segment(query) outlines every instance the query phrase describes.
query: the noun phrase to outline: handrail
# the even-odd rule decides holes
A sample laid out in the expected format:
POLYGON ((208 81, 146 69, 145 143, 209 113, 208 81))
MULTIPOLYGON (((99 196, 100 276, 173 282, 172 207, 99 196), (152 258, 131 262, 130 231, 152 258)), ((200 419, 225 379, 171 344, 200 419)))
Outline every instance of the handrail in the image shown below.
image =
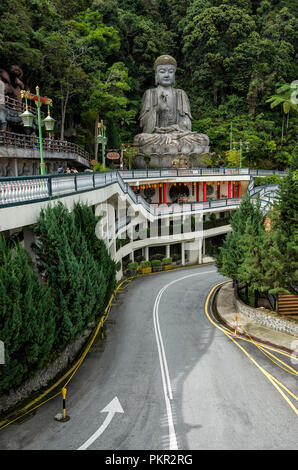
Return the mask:
MULTIPOLYGON (((0 130, 0 145, 12 146, 16 148, 27 149, 39 150, 39 138, 35 136, 31 135, 18 134, 6 131, 0 130)), ((53 139, 45 138, 42 139, 44 151, 53 152, 74 153, 84 158, 88 161, 91 161, 91 157, 89 153, 76 144, 70 142, 57 140, 53 139)))
MULTIPOLYGON (((181 205, 177 204, 155 206, 155 204, 150 204, 140 195, 136 195, 129 184, 124 181, 120 171, 108 171, 106 172, 98 172, 56 175, 13 177, 15 178, 6 177, 0 178, 0 207, 12 206, 37 201, 44 201, 69 195, 74 195, 81 192, 93 190, 115 183, 119 185, 122 191, 127 194, 134 204, 141 204, 145 210, 154 216, 159 216, 203 210, 228 207, 241 204, 241 197, 185 203, 181 205)), ((272 202, 273 191, 268 193, 269 199, 266 192, 263 197, 265 203, 272 202)), ((251 186, 250 191, 254 190, 251 186)))
POLYGON ((240 204, 242 198, 235 198, 194 202, 180 205, 176 204, 157 206, 153 204, 149 204, 141 195, 136 195, 128 183, 125 183, 118 171, 112 171, 110 172, 101 172, 64 175, 58 175, 36 176, 28 177, 0 178, 0 208, 3 207, 18 205, 36 201, 44 201, 69 195, 74 195, 81 192, 93 190, 110 185, 114 183, 118 183, 124 193, 128 195, 134 204, 141 204, 147 212, 154 216, 160 216, 179 213, 191 212, 213 208, 232 206, 240 204))
MULTIPOLYGON (((24 112, 26 110, 26 106, 25 102, 9 97, 11 96, 5 95, 4 102, 5 108, 10 109, 16 111, 20 113, 24 112)), ((36 106, 32 106, 29 102, 27 105, 30 112, 36 116, 37 115, 37 111, 36 106)))
POLYGON ((283 177, 287 172, 276 170, 268 170, 244 168, 225 168, 221 167, 219 168, 203 168, 181 169, 159 169, 153 170, 149 169, 145 170, 118 170, 123 179, 139 179, 173 177, 184 177, 207 176, 237 176, 241 175, 256 176, 264 176, 277 174, 283 177))

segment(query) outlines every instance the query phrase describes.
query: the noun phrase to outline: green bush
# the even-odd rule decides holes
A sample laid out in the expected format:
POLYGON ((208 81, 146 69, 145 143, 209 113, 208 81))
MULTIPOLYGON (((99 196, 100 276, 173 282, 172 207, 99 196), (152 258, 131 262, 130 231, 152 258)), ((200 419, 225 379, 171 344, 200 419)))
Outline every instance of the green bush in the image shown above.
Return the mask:
POLYGON ((172 264, 172 257, 167 257, 169 258, 164 257, 166 258, 163 258, 162 263, 164 265, 172 264))
POLYGON ((174 254, 173 254, 172 258, 173 262, 178 261, 182 260, 181 259, 181 255, 176 253, 174 254))
POLYGON ((255 177, 254 180, 254 187, 266 185, 277 184, 282 180, 282 177, 279 175, 267 175, 269 176, 261 177, 255 177))
POLYGON ((142 268, 151 267, 151 263, 152 262, 148 261, 144 260, 146 261, 141 261, 140 265, 142 268))
POLYGON ((136 262, 133 262, 129 263, 127 267, 128 269, 128 270, 132 271, 137 269, 138 267, 138 263, 136 262))
POLYGON ((151 261, 151 263, 152 267, 156 267, 161 266, 162 263, 161 260, 157 259, 155 259, 151 261))
POLYGON ((164 254, 160 253, 157 253, 153 255, 149 258, 152 260, 158 260, 162 261, 163 257, 164 259, 164 254))

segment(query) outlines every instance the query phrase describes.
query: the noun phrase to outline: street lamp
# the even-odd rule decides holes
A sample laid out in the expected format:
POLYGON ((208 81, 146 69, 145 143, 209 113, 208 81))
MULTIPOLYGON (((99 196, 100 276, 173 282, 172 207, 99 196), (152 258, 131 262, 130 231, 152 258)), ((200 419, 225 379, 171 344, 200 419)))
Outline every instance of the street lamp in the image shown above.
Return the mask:
POLYGON ((100 123, 98 123, 98 128, 97 143, 102 145, 102 165, 105 166, 105 146, 107 143, 107 137, 105 136, 106 126, 104 126, 103 121, 102 119, 100 123))
POLYGON ((239 142, 233 142, 234 145, 233 150, 234 151, 236 151, 236 149, 235 145, 239 145, 240 151, 240 168, 242 168, 242 152, 243 144, 246 145, 246 152, 250 151, 249 150, 249 146, 250 142, 242 141, 241 138, 239 142))
POLYGON ((39 91, 39 87, 37 85, 36 90, 36 95, 32 94, 27 91, 21 90, 21 97, 26 99, 26 111, 20 115, 21 116, 24 127, 32 127, 33 123, 34 115, 28 111, 27 99, 34 100, 37 107, 37 111, 39 134, 39 138, 40 160, 40 166, 41 174, 44 175, 45 173, 45 166, 43 154, 42 128, 41 117, 41 104, 48 104, 48 117, 44 121, 45 126, 47 131, 53 131, 54 127, 55 120, 49 115, 49 106, 52 106, 52 100, 46 97, 40 97, 39 91))
POLYGON ((24 127, 29 128, 27 127, 31 128, 33 124, 34 116, 28 109, 28 105, 27 98, 25 98, 26 105, 26 109, 25 112, 19 115, 21 117, 24 127))
POLYGON ((51 132, 54 130, 55 120, 50 115, 50 108, 48 104, 48 115, 43 121, 45 125, 46 131, 51 132))

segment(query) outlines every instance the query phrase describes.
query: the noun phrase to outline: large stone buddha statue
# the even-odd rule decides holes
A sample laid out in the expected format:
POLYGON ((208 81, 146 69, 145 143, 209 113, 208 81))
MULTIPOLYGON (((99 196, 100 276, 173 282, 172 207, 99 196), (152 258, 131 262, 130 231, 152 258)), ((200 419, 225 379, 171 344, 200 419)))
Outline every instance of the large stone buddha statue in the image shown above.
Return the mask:
POLYGON ((146 91, 143 97, 140 115, 140 125, 143 132, 135 137, 134 142, 137 148, 135 163, 138 168, 145 168, 148 163, 148 157, 150 157, 149 167, 160 167, 167 168, 173 166, 173 160, 176 161, 178 156, 187 160, 191 155, 192 166, 200 166, 200 156, 205 153, 209 153, 209 139, 207 135, 203 134, 199 134, 191 131, 192 125, 192 117, 188 98, 186 94, 183 90, 174 88, 176 67, 177 67, 176 60, 172 57, 168 55, 164 55, 157 58, 154 65, 156 83, 157 87, 146 91))

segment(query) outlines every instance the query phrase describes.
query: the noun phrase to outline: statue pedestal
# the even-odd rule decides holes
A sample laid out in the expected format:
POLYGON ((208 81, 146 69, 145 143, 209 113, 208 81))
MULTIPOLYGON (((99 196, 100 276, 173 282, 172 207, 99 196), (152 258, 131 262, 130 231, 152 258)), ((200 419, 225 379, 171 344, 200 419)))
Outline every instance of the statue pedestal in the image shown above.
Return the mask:
MULTIPOLYGON (((208 166, 202 162, 202 154, 191 154, 190 156, 184 155, 167 155, 169 154, 163 155, 147 155, 137 154, 134 160, 134 164, 135 168, 140 169, 144 169, 151 168, 149 169, 168 168, 177 168, 181 167, 188 168, 195 167, 193 168, 204 167, 208 166)), ((203 153, 208 153, 207 151, 203 153)))
POLYGON ((144 169, 149 168, 172 168, 176 166, 180 163, 184 166, 191 167, 200 167, 205 166, 201 161, 202 155, 209 153, 209 137, 203 134, 198 134, 191 132, 186 133, 160 134, 140 134, 135 136, 134 143, 137 149, 136 156, 134 160, 136 168, 144 169))
POLYGON ((209 139, 207 135, 190 131, 182 130, 178 128, 168 134, 167 132, 145 133, 136 135, 134 139, 134 144, 137 149, 135 160, 135 164, 136 168, 174 168, 173 160, 178 161, 182 160, 186 161, 188 167, 197 167, 202 166, 201 159, 203 154, 209 153, 209 139))

